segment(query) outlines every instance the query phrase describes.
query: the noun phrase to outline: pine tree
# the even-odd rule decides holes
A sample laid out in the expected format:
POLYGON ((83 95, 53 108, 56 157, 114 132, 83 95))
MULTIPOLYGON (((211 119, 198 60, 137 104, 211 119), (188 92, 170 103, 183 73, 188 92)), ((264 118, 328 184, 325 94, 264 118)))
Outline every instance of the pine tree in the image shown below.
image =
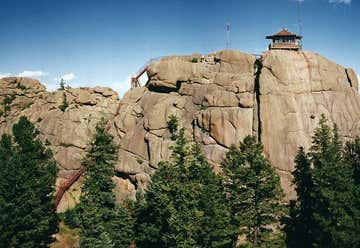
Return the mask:
POLYGON ((311 198, 314 199, 313 205, 314 211, 313 216, 316 229, 312 232, 315 239, 313 247, 356 247, 354 242, 356 242, 354 238, 357 234, 356 226, 354 218, 354 196, 352 167, 343 159, 342 152, 342 144, 340 141, 338 131, 335 124, 333 130, 327 125, 327 121, 324 115, 322 115, 319 123, 319 127, 315 130, 309 155, 313 168, 312 170, 314 190, 311 191, 311 198))
POLYGON ((172 140, 176 140, 177 136, 178 126, 178 121, 175 115, 170 115, 168 120, 167 123, 168 129, 170 133, 170 136, 172 140))
POLYGON ((59 90, 65 90, 65 84, 63 78, 61 78, 59 86, 59 90))
POLYGON ((38 137, 39 132, 32 123, 28 121, 26 117, 21 117, 18 123, 13 126, 14 143, 12 143, 10 136, 4 135, 1 140, 0 145, 0 247, 11 247, 9 248, 22 247, 36 248, 47 247, 53 241, 52 236, 57 230, 58 221, 53 204, 53 196, 56 177, 56 165, 52 157, 50 150, 46 149, 38 137))
POLYGON ((130 200, 123 202, 116 206, 115 211, 113 211, 109 217, 110 221, 107 222, 105 226, 109 232, 116 248, 128 248, 131 243, 135 240, 134 226, 135 222, 134 217, 134 203, 130 200))
POLYGON ((138 235, 137 240, 137 247, 143 248, 148 247, 177 247, 182 248, 189 247, 230 247, 234 238, 230 228, 230 216, 222 187, 220 178, 212 172, 212 168, 201 153, 198 145, 189 145, 186 141, 183 128, 179 133, 175 144, 172 148, 173 153, 170 161, 160 162, 158 169, 152 177, 152 181, 143 198, 139 198, 137 206, 137 220, 136 227, 138 235))
POLYGON ((360 139, 359 137, 355 139, 356 140, 346 142, 345 151, 345 159, 352 165, 354 182, 355 182, 355 185, 358 186, 360 185, 360 139))
MULTIPOLYGON (((360 231, 360 138, 356 138, 355 140, 351 141, 349 141, 346 143, 344 155, 347 162, 352 168, 353 181, 354 183, 353 187, 354 193, 353 192, 354 198, 354 214, 355 230, 357 230, 357 235, 360 231)), ((360 236, 356 235, 354 238, 354 242, 355 246, 360 247, 360 236)))
POLYGON ((88 152, 82 163, 86 167, 84 183, 82 189, 81 203, 78 208, 79 219, 81 231, 81 240, 80 245, 82 248, 105 247, 128 247, 133 239, 133 221, 131 217, 129 209, 125 205, 115 206, 115 197, 113 192, 114 184, 111 178, 115 175, 114 166, 117 156, 117 148, 113 142, 113 137, 105 131, 106 122, 102 121, 96 126, 96 133, 93 139, 88 152))
POLYGON ((284 208, 281 202, 283 195, 279 178, 267 159, 262 155, 263 149, 261 144, 256 142, 255 137, 247 136, 240 144, 239 148, 232 146, 227 154, 223 164, 224 180, 228 199, 231 204, 231 213, 233 224, 236 228, 237 235, 246 235, 247 244, 243 244, 244 247, 250 246, 253 247, 279 247, 283 246, 281 240, 283 235, 274 229, 283 213, 284 208), (275 246, 274 242, 279 242, 275 246))
POLYGON ((63 99, 62 103, 59 107, 59 109, 63 112, 65 112, 66 108, 68 108, 69 104, 67 100, 67 97, 65 92, 63 92, 63 99))
POLYGON ((313 215, 314 213, 314 201, 312 193, 315 188, 313 181, 311 164, 307 155, 301 146, 295 159, 295 169, 293 173, 294 178, 293 181, 297 195, 297 200, 290 203, 290 219, 287 225, 287 241, 288 247, 311 247, 314 242, 314 230, 316 226, 313 215))
POLYGON ((331 130, 324 115, 322 115, 319 123, 319 127, 315 130, 312 140, 312 145, 307 155, 301 148, 295 160, 296 164, 295 172, 293 172, 298 198, 294 207, 288 223, 287 230, 291 232, 288 237, 289 247, 327 247, 360 247, 358 234, 359 228, 359 210, 358 212, 359 201, 354 188, 356 187, 355 178, 356 165, 360 160, 357 154, 360 150, 355 143, 348 142, 344 153, 336 125, 331 130))

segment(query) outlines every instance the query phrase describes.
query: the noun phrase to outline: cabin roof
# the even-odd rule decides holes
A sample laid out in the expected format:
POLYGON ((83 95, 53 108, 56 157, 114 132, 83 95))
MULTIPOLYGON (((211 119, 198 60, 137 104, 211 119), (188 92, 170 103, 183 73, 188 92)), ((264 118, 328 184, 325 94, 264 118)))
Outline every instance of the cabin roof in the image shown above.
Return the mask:
POLYGON ((275 34, 274 35, 266 36, 266 39, 271 39, 283 37, 295 37, 296 39, 300 39, 303 37, 299 35, 297 35, 295 34, 290 32, 286 29, 282 29, 282 30, 275 34))

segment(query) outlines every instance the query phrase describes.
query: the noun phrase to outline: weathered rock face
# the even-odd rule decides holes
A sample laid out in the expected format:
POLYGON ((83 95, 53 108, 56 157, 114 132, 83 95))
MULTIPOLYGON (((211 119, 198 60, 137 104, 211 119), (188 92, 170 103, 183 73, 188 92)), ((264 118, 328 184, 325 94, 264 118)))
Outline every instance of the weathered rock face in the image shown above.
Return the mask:
POLYGON ((319 118, 322 113, 333 123, 338 125, 340 133, 343 137, 353 137, 360 134, 360 98, 358 92, 356 74, 351 70, 347 69, 311 52, 299 52, 273 51, 266 54, 263 59, 263 67, 259 78, 260 92, 260 102, 261 138, 265 148, 265 153, 278 171, 287 196, 294 197, 294 193, 291 187, 291 177, 290 173, 293 169, 293 161, 299 146, 309 147, 314 129, 318 126, 319 118))
POLYGON ((115 119, 115 125, 121 137, 119 156, 120 160, 116 169, 132 176, 134 185, 138 185, 138 175, 149 175, 156 169, 159 161, 169 158, 171 153, 169 147, 174 143, 171 139, 167 124, 170 115, 175 115, 179 121, 179 128, 185 127, 187 138, 200 143, 204 152, 215 168, 219 168, 226 151, 233 144, 238 144, 246 135, 251 134, 256 130, 253 124, 255 108, 254 83, 255 79, 254 72, 255 57, 240 52, 230 51, 224 51, 204 57, 193 64, 191 56, 165 58, 150 65, 148 69, 149 80, 147 87, 137 88, 130 91, 123 98, 120 113, 115 119))
MULTIPOLYGON (((299 146, 309 147, 313 131, 317 125, 320 114, 324 113, 331 122, 338 125, 342 137, 350 138, 360 134, 360 97, 358 93, 358 82, 355 72, 349 68, 345 68, 311 52, 271 51, 265 53, 258 62, 254 56, 236 51, 226 50, 204 56, 199 55, 167 57, 151 64, 147 71, 149 80, 146 86, 129 90, 121 101, 117 101, 117 94, 110 89, 101 87, 73 89, 49 93, 38 81, 24 78, 12 78, 0 79, 0 103, 8 96, 12 98, 10 109, 5 111, 3 103, 0 108, 0 133, 11 132, 11 127, 21 115, 26 115, 34 122, 41 132, 41 138, 48 141, 60 168, 58 186, 80 168, 80 161, 84 154, 97 122, 103 117, 112 123, 110 130, 119 146, 119 159, 116 165, 117 176, 112 179, 116 184, 115 193, 118 201, 128 198, 134 199, 136 190, 146 188, 152 174, 157 168, 159 161, 168 159, 171 154, 169 147, 173 144, 167 123, 170 115, 175 115, 179 121, 179 128, 184 127, 188 139, 199 143, 202 150, 216 171, 220 171, 223 158, 232 144, 237 145, 247 135, 254 135, 263 142, 265 153, 279 174, 288 200, 296 196, 291 186, 291 172, 294 168, 293 160, 299 146), (59 108, 64 99, 64 92, 69 106, 63 113, 59 108)), ((62 211, 74 205, 80 195, 81 177, 64 196, 57 211, 62 211)))
POLYGON ((220 169, 225 153, 232 144, 237 145, 247 135, 255 135, 263 142, 265 153, 279 174, 288 200, 295 196, 291 183, 291 172, 294 167, 293 161, 299 146, 310 147, 312 134, 318 123, 319 117, 323 112, 331 122, 339 126, 341 135, 346 138, 360 134, 360 98, 358 94, 358 81, 355 73, 351 68, 346 69, 312 52, 268 51, 257 63, 254 56, 235 51, 223 51, 203 57, 195 56, 168 57, 150 65, 148 69, 149 82, 146 87, 134 89, 128 92, 122 101, 119 116, 115 118, 116 127, 121 137, 120 160, 116 169, 130 175, 133 183, 137 185, 137 175, 149 175, 157 168, 157 164, 160 160, 169 158, 170 154, 169 147, 172 143, 166 123, 170 115, 175 115, 178 119, 181 127, 185 128, 188 139, 198 142, 207 158, 214 166, 215 170, 220 169))
MULTIPOLYGON (((0 80, 0 119, 0 134, 5 133, 11 133, 12 125, 17 122, 20 116, 25 115, 34 123, 40 131, 41 138, 51 149, 58 164, 59 170, 57 186, 64 182, 80 168, 81 160, 85 153, 86 148, 94 132, 96 123, 102 118, 109 120, 114 118, 118 102, 118 98, 117 93, 108 88, 98 87, 93 89, 87 88, 73 89, 69 89, 65 91, 47 92, 44 86, 36 80, 25 78, 5 78, 0 80), (66 100, 69 105, 64 112, 59 109, 64 100, 64 93, 66 96, 66 100), (4 103, 5 98, 11 99, 6 110, 4 103)), ((64 196, 57 210, 62 211, 74 205, 80 195, 81 179, 80 181, 74 184, 64 196)))

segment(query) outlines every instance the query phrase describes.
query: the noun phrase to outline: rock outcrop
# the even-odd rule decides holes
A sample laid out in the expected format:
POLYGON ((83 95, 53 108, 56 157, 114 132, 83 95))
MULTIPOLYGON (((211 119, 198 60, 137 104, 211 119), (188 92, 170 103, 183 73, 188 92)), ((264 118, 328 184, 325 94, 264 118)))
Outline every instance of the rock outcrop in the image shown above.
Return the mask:
POLYGON ((360 134, 360 99, 357 86, 357 78, 351 69, 347 69, 328 60, 320 55, 309 52, 272 51, 264 55, 262 63, 263 67, 259 79, 261 108, 260 112, 261 128, 261 140, 264 145, 266 155, 278 171, 287 196, 293 198, 294 194, 291 185, 291 177, 290 173, 293 169, 293 161, 299 146, 310 147, 312 133, 318 125, 320 114, 325 114, 329 121, 338 125, 340 133, 343 138, 351 138, 360 134))
MULTIPOLYGON (((44 86, 36 80, 25 78, 5 78, 0 80, 0 134, 5 133, 11 133, 12 125, 17 122, 20 116, 25 115, 34 123, 40 131, 40 137, 49 147, 53 152, 56 161, 59 168, 57 187, 70 178, 80 167, 81 160, 95 129, 97 122, 103 118, 110 121, 114 118, 118 104, 118 94, 109 88, 98 87, 93 89, 88 88, 68 89, 63 91, 47 92, 44 86), (64 111, 60 110, 62 104, 65 96, 68 106, 64 111), (10 99, 8 104, 3 103, 5 99, 10 99)), ((64 196, 57 210, 62 211, 74 205, 80 195, 81 177, 80 180, 74 184, 64 196)))
MULTIPOLYGON (((294 167, 293 160, 299 146, 309 147, 311 143, 311 136, 318 123, 319 115, 324 113, 332 123, 336 123, 343 138, 348 139, 360 134, 360 97, 358 93, 358 80, 354 71, 336 64, 319 55, 310 52, 270 51, 264 53, 261 59, 251 55, 236 51, 225 50, 204 56, 198 55, 166 57, 149 65, 147 71, 149 80, 146 86, 133 89, 127 92, 120 102, 117 98, 117 94, 110 89, 101 87, 91 88, 69 89, 64 91, 48 92, 38 81, 24 78, 10 78, 0 79, 0 102, 4 103, 6 97, 11 104, 2 104, 0 108, 0 133, 11 132, 11 127, 22 114, 28 116, 40 130, 42 140, 49 143, 59 167, 58 186, 80 168, 80 160, 84 154, 97 122, 103 117, 111 122, 110 130, 119 146, 119 159, 116 165, 117 175, 113 179, 116 184, 115 193, 118 201, 128 198, 135 199, 136 190, 146 188, 152 174, 157 168, 159 161, 169 159, 171 152, 169 148, 173 143, 167 122, 172 114, 179 120, 179 128, 185 128, 185 133, 188 139, 199 143, 202 150, 216 171, 221 171, 221 163, 230 146, 237 145, 247 135, 254 135, 263 142, 265 153, 279 174, 288 200, 295 197, 291 182, 291 172, 294 167), (59 108, 64 100, 64 94, 69 105, 63 112, 59 108)), ((57 211, 62 211, 74 205, 80 193, 81 177, 64 196, 57 211)))
POLYGON ((226 50, 202 57, 197 55, 189 56, 171 56, 151 64, 148 69, 149 80, 146 87, 133 89, 124 96, 120 110, 120 115, 115 118, 115 123, 121 139, 120 159, 116 169, 130 176, 133 184, 138 185, 137 179, 138 175, 149 175, 155 170, 160 160, 169 158, 170 154, 169 147, 172 143, 167 126, 167 121, 170 115, 175 115, 179 120, 180 128, 184 127, 188 139, 198 142, 207 158, 214 166, 215 170, 221 170, 221 163, 228 148, 233 144, 237 145, 247 135, 255 135, 263 142, 265 153, 279 174, 287 199, 295 198, 295 194, 291 184, 291 172, 294 168, 293 160, 300 145, 308 149, 311 143, 311 136, 318 123, 319 116, 324 113, 332 123, 337 123, 343 138, 350 138, 360 134, 360 98, 358 92, 358 81, 354 71, 336 64, 317 54, 309 52, 277 51, 269 51, 263 54, 262 58, 257 60, 254 56, 235 51, 226 50))

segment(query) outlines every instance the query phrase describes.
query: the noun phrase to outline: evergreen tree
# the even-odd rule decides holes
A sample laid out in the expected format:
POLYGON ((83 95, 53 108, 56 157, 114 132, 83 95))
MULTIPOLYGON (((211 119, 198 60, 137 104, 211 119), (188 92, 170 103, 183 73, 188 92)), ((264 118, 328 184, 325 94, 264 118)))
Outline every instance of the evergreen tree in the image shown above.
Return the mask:
MULTIPOLYGON (((357 230, 357 235, 360 231, 360 138, 356 138, 355 140, 347 142, 345 148, 345 153, 344 151, 346 161, 352 166, 354 187, 353 185, 354 194, 353 192, 354 198, 354 216, 355 230, 357 230)), ((359 247, 360 247, 360 235, 358 235, 354 237, 353 236, 355 244, 359 247)))
POLYGON ((103 247, 128 247, 134 238, 133 227, 133 221, 130 215, 129 209, 123 204, 119 206, 115 206, 115 197, 113 192, 114 184, 111 178, 115 175, 114 166, 117 156, 117 148, 113 142, 113 137, 105 131, 106 123, 103 121, 96 126, 96 133, 93 139, 88 152, 82 163, 86 167, 84 183, 82 189, 81 203, 78 208, 79 219, 81 231, 81 236, 80 247, 84 248, 103 247))
POLYGON ((59 86, 59 90, 65 90, 65 84, 63 78, 61 78, 59 86))
POLYGON ((327 124, 326 117, 322 115, 319 123, 319 127, 315 130, 309 154, 313 167, 313 179, 314 189, 311 193, 311 196, 314 201, 313 205, 314 211, 313 216, 316 228, 313 233, 315 239, 314 244, 315 247, 356 247, 354 242, 356 242, 354 238, 357 233, 354 217, 354 196, 352 167, 343 159, 342 152, 342 144, 340 141, 336 124, 332 131, 327 124))
POLYGON ((4 134, 1 139, 0 142, 0 153, 1 171, 4 171, 8 169, 6 167, 8 164, 9 159, 11 159, 14 151, 13 146, 12 139, 10 135, 4 134))
POLYGON ((288 247, 311 247, 314 242, 314 237, 313 233, 316 226, 313 216, 314 210, 314 201, 312 193, 315 190, 313 181, 311 164, 307 155, 301 146, 295 159, 295 169, 293 173, 294 178, 293 181, 297 195, 297 200, 290 203, 290 217, 286 226, 287 232, 287 241, 288 247))
POLYGON ((232 146, 226 156, 223 166, 225 186, 228 199, 231 204, 231 212, 233 224, 236 228, 237 235, 246 235, 246 244, 243 244, 244 247, 280 247, 284 245, 281 243, 282 235, 279 231, 274 229, 283 213, 284 208, 281 202, 283 195, 279 178, 267 159, 262 155, 263 149, 261 144, 256 142, 255 137, 247 136, 240 144, 239 148, 232 146))
POLYGON ((206 247, 230 247, 234 236, 230 228, 230 216, 224 194, 220 178, 212 172, 212 168, 200 151, 198 145, 189 145, 186 141, 183 128, 179 133, 175 144, 172 148, 173 153, 170 161, 160 162, 158 169, 152 177, 152 181, 143 198, 138 200, 137 211, 137 220, 136 227, 138 235, 137 240, 137 247, 143 248, 148 247, 177 247, 181 248, 206 247))
POLYGON ((327 247, 359 247, 360 245, 358 234, 359 228, 359 200, 356 188, 356 169, 359 163, 360 153, 360 141, 348 142, 344 153, 336 125, 335 124, 333 130, 327 125, 327 121, 324 115, 322 115, 319 123, 319 127, 315 130, 312 141, 312 145, 307 155, 301 148, 295 160, 296 166, 294 173, 294 180, 298 197, 295 206, 291 211, 290 220, 287 227, 288 234, 289 247, 327 247))
POLYGON ((32 123, 28 121, 26 117, 21 117, 18 123, 13 126, 14 142, 13 144, 9 135, 3 135, 0 144, 0 247, 12 248, 19 247, 39 248, 48 246, 52 241, 52 236, 57 230, 58 221, 53 204, 53 196, 57 170, 50 150, 46 149, 38 137, 39 132, 32 123))
POLYGON ((170 115, 168 120, 167 123, 168 129, 170 133, 171 137, 172 140, 176 140, 177 136, 178 126, 178 121, 175 115, 170 115))
POLYGON ((345 151, 345 159, 352 165, 353 173, 353 177, 355 185, 358 186, 360 185, 360 138, 356 138, 355 140, 346 142, 345 151))
POLYGON ((67 97, 65 92, 63 92, 63 99, 62 103, 59 107, 59 109, 63 112, 65 112, 66 108, 68 108, 69 104, 67 100, 67 97))

